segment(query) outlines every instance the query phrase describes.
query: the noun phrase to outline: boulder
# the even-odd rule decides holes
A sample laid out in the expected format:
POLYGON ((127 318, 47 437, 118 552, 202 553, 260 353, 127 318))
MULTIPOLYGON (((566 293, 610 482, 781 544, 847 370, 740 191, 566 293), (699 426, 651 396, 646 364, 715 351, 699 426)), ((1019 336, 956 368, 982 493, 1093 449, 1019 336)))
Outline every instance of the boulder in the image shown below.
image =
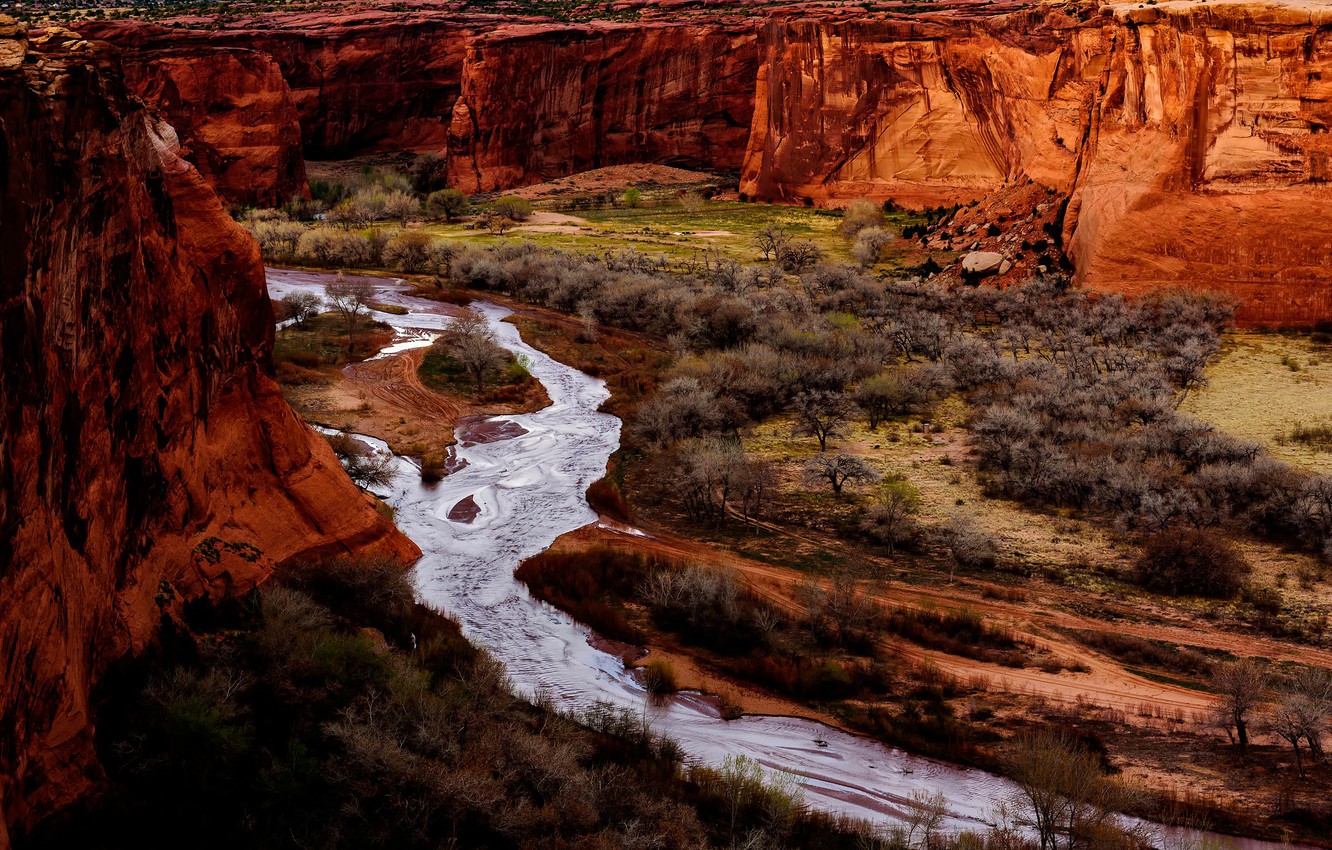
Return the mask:
POLYGON ((974 277, 982 277, 998 273, 1005 260, 1004 256, 998 252, 974 251, 964 256, 962 260, 962 269, 964 274, 974 277))

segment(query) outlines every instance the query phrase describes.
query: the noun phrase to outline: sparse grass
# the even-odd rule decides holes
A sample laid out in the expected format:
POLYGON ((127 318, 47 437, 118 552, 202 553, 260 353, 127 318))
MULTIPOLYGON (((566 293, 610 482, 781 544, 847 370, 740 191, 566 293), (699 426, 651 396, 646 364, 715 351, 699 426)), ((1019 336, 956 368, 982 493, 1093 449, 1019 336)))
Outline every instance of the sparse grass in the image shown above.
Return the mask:
MULTIPOLYGON (((863 420, 854 421, 844 437, 836 441, 836 449, 862 456, 881 476, 900 474, 921 492, 919 522, 925 529, 942 527, 959 506, 974 508, 986 530, 999 542, 1005 563, 1019 572, 1059 571, 1074 583, 1088 586, 1105 580, 1103 574, 1117 571, 1121 561, 1131 560, 1133 553, 1107 529, 1087 520, 1030 508, 1013 501, 988 497, 970 456, 966 433, 961 426, 970 411, 959 397, 950 397, 936 407, 924 432, 918 416, 881 423, 877 431, 869 431, 863 420)), ((816 509, 832 520, 824 522, 836 533, 845 530, 860 504, 859 496, 836 500, 827 494, 808 495, 800 479, 800 465, 818 450, 814 439, 793 437, 789 418, 777 416, 749 429, 744 436, 745 450, 777 465, 783 484, 783 493, 774 500, 773 516, 784 522, 805 526, 816 509)), ((792 551, 787 540, 764 559, 794 567, 791 558, 809 558, 809 552, 792 551)), ((756 543, 744 546, 751 555, 756 543)), ((804 570, 818 564, 805 563, 804 570)))
POLYGON ((393 332, 388 325, 362 318, 358 320, 356 334, 349 348, 345 322, 339 314, 326 313, 306 320, 303 327, 291 326, 278 331, 275 337, 273 353, 278 379, 285 384, 327 383, 341 366, 368 356, 392 340, 393 332))
POLYGON ((1289 438, 1297 429, 1313 429, 1332 420, 1332 351, 1306 335, 1286 334, 1233 333, 1225 337, 1223 357, 1207 371, 1211 386, 1193 394, 1182 407, 1184 412, 1212 423, 1228 434, 1262 442, 1279 459, 1310 470, 1332 473, 1332 456, 1318 443, 1289 438))
MULTIPOLYGON (((535 220, 499 236, 461 224, 427 223, 423 227, 428 233, 479 246, 498 244, 501 240, 529 240, 540 246, 596 254, 625 249, 682 260, 710 251, 741 262, 756 262, 761 258, 753 239, 760 229, 773 224, 784 227, 792 238, 813 242, 828 261, 852 263, 851 242, 837 233, 842 217, 835 211, 773 204, 707 201, 695 212, 672 200, 633 208, 590 209, 561 214, 582 219, 552 227, 535 220)), ((925 259, 912 244, 902 240, 887 248, 881 267, 894 268, 916 265, 925 259)), ((893 213, 888 216, 890 230, 896 231, 918 219, 910 213, 893 213)), ((550 204, 537 202, 538 211, 550 204)))

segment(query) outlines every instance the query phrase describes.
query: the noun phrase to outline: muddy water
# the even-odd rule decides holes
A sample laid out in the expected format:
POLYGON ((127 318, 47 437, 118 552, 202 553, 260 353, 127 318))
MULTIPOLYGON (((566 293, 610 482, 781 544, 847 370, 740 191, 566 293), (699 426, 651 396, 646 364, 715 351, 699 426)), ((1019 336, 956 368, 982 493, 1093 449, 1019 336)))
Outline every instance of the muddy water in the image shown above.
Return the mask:
MULTIPOLYGON (((467 635, 503 660, 517 689, 530 694, 543 690, 564 708, 585 708, 601 700, 641 713, 655 732, 676 739, 692 759, 715 765, 728 755, 742 754, 799 777, 808 805, 882 823, 898 822, 910 808, 912 793, 942 791, 948 800, 948 828, 982 830, 990 824, 995 803, 1013 797, 1014 786, 1000 777, 915 756, 801 718, 748 716, 734 721, 722 721, 710 700, 686 693, 665 702, 649 700, 643 687, 618 659, 589 645, 589 630, 531 596, 512 576, 520 561, 547 548, 559 535, 598 520, 583 498, 588 485, 603 474, 609 456, 619 445, 620 420, 596 410, 610 394, 602 382, 557 362, 523 342, 514 326, 503 322, 504 308, 478 303, 504 346, 525 359, 532 374, 545 385, 552 404, 536 413, 491 418, 480 429, 474 421, 460 437, 457 454, 467 465, 435 485, 422 485, 415 465, 399 458, 399 473, 387 497, 396 510, 396 523, 425 553, 415 570, 420 597, 457 617, 467 635)), ((376 314, 402 331, 394 350, 429 344, 430 334, 448 323, 441 304, 408 296, 390 281, 375 279, 383 289, 380 301, 409 308, 408 315, 376 314)), ((295 288, 319 290, 330 275, 270 269, 269 287, 274 299, 295 288)), ((1218 837, 1217 849, 1274 850, 1278 845, 1218 837)), ((1163 835, 1160 843, 1188 847, 1163 835)))

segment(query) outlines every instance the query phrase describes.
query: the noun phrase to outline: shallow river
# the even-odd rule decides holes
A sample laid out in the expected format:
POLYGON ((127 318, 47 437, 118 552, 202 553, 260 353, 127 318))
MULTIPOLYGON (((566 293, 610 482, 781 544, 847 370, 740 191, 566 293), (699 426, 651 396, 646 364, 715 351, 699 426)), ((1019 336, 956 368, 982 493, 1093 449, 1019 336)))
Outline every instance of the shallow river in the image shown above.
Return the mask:
MULTIPOLYGON (((583 498, 587 486, 604 473, 609 456, 619 445, 620 420, 596 410, 610 394, 602 382, 558 362, 524 343, 501 307, 478 303, 502 345, 524 358, 532 374, 545 385, 552 405, 534 413, 491 418, 513 437, 471 445, 461 433, 456 456, 467 465, 435 485, 422 485, 415 464, 399 458, 400 473, 387 495, 399 526, 425 553, 415 570, 419 596, 457 617, 465 633, 504 662, 517 689, 528 694, 544 689, 564 708, 585 708, 600 700, 643 713, 654 732, 677 740, 690 758, 714 765, 730 754, 748 755, 769 768, 798 776, 808 805, 879 822, 899 821, 916 791, 945 793, 949 807, 948 829, 986 829, 995 802, 1013 797, 1013 784, 994 775, 914 756, 809 720, 751 715, 732 721, 723 721, 710 701, 687 693, 664 702, 651 699, 617 657, 591 647, 589 630, 532 596, 512 575, 521 561, 547 548, 560 535, 598 520, 583 498), (450 510, 469 496, 480 510, 469 524, 448 519, 450 510)), ((390 280, 373 278, 382 291, 379 301, 409 308, 408 315, 375 314, 401 331, 393 351, 429 344, 430 333, 449 322, 438 303, 406 295, 390 280)), ((298 287, 319 293, 332 275, 270 268, 267 281, 274 300, 298 287)), ((1285 846, 1211 835, 1218 850, 1271 850, 1285 846)), ((1168 846, 1192 846, 1192 840, 1162 840, 1168 846)))

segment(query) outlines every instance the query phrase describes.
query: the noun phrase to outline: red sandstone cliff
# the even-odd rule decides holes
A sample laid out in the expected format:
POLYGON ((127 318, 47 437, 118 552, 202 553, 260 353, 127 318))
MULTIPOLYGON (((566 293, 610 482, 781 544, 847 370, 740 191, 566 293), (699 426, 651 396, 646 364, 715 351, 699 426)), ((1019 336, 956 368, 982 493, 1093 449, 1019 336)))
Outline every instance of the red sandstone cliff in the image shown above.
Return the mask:
POLYGON ((452 184, 470 192, 495 191, 613 164, 648 160, 690 167, 739 170, 753 113, 752 87, 757 67, 757 35, 753 24, 601 24, 576 26, 516 25, 497 28, 468 42, 460 96, 452 110, 449 169, 452 184))
POLYGON ((226 48, 201 52, 187 47, 158 50, 150 62, 129 62, 126 66, 126 78, 133 92, 162 111, 185 145, 180 155, 193 163, 214 189, 238 204, 278 207, 293 197, 308 194, 298 115, 282 71, 268 54, 242 49, 226 48))
POLYGON ((1332 7, 1208 5, 1168 12, 1127 7, 1107 27, 1113 42, 1073 191, 1068 224, 1070 251, 1082 285, 1108 291, 1136 293, 1167 286, 1224 289, 1242 298, 1241 321, 1254 324, 1311 323, 1332 318, 1332 135, 1332 7))
POLYGON ((326 445, 287 408, 271 375, 272 317, 256 247, 229 218, 198 173, 179 157, 174 131, 127 94, 116 59, 94 43, 53 32, 34 50, 9 19, 0 18, 0 347, 7 367, 0 374, 0 747, 0 839, 74 798, 97 781, 88 693, 108 662, 149 642, 163 609, 192 596, 241 592, 265 578, 274 564, 297 557, 353 550, 411 560, 420 554, 350 484, 326 445))
MULTIPOLYGON (((174 49, 202 54, 246 45, 272 56, 292 94, 306 153, 321 156, 388 148, 445 151, 453 183, 469 191, 496 191, 602 165, 651 160, 741 172, 741 191, 762 199, 826 202, 857 197, 891 198, 907 205, 952 204, 1018 195, 1028 180, 1070 199, 1063 239, 1082 285, 1127 293, 1171 284, 1228 289, 1245 299, 1240 318, 1249 322, 1305 323, 1332 318, 1328 126, 1332 125, 1332 11, 1304 0, 1099 7, 1093 4, 1022 8, 1020 4, 970 6, 911 16, 788 7, 753 16, 703 12, 651 13, 636 23, 565 24, 427 11, 276 14, 255 17, 209 33, 120 23, 97 25, 97 33, 129 48, 132 63, 151 64, 174 49)), ((213 120, 226 123, 230 104, 211 97, 213 120)))

